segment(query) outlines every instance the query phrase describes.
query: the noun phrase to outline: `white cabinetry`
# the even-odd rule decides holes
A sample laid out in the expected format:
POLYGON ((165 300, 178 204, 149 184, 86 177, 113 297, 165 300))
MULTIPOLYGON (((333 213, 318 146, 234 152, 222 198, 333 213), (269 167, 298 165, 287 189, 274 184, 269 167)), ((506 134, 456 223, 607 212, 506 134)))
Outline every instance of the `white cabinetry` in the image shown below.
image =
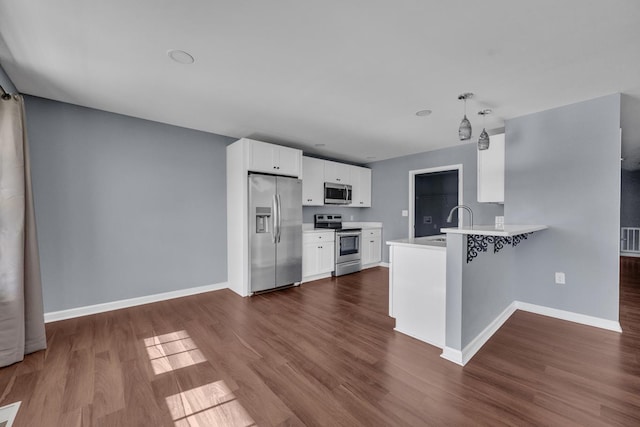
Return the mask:
POLYGON ((305 206, 322 206, 324 203, 324 167, 325 161, 320 159, 303 156, 303 169, 302 204, 305 206))
POLYGON ((477 180, 477 196, 478 202, 483 202, 504 203, 505 154, 505 134, 490 135, 490 145, 488 150, 478 150, 477 171, 478 175, 477 180))
POLYGON ((325 182, 337 183, 344 184, 351 184, 351 170, 352 166, 347 164, 337 162, 329 161, 325 161, 324 170, 324 178, 325 182))
POLYGON ((248 210, 248 182, 247 177, 249 171, 270 173, 280 175, 288 175, 301 178, 302 151, 244 138, 226 147, 227 209, 227 280, 230 289, 242 296, 247 296, 250 291, 249 287, 248 210))
POLYGON ((363 267, 376 265, 381 262, 381 246, 382 242, 381 235, 381 228, 376 228, 374 229, 362 229, 362 257, 361 259, 363 267))
POLYGON ((352 204, 349 206, 356 207, 371 207, 371 170, 367 168, 352 166, 351 171, 352 199, 352 204))
POLYGON ((307 281, 329 276, 334 269, 335 251, 334 252, 335 238, 335 234, 332 230, 327 232, 307 232, 303 233, 303 263, 302 267, 303 281, 307 281))
POLYGON ((302 151, 295 149, 253 140, 246 139, 248 146, 248 171, 262 172, 280 175, 285 175, 297 177, 301 177, 302 151))

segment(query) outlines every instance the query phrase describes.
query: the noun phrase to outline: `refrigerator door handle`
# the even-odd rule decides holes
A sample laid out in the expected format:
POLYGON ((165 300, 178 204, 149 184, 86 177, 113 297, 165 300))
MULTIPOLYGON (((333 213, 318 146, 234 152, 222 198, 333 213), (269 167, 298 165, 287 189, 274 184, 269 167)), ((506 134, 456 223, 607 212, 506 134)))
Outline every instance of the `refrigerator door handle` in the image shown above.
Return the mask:
POLYGON ((280 243, 281 235, 282 218, 281 215, 281 201, 280 194, 276 194, 277 206, 277 243, 280 243))
POLYGON ((272 239, 272 243, 277 243, 278 239, 278 228, 279 220, 278 203, 277 196, 275 193, 272 198, 272 213, 273 211, 272 220, 273 222, 271 230, 272 239))

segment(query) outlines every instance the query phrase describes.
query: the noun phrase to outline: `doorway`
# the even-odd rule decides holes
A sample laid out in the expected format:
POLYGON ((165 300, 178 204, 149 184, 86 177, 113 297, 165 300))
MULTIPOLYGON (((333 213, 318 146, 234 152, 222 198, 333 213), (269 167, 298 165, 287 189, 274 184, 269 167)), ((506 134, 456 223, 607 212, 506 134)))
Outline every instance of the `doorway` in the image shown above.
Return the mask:
POLYGON ((450 210, 457 205, 463 204, 462 195, 462 165, 452 165, 441 167, 410 171, 409 220, 409 237, 422 237, 442 234, 441 228, 458 227, 458 210, 454 213, 451 224, 446 222, 450 210))

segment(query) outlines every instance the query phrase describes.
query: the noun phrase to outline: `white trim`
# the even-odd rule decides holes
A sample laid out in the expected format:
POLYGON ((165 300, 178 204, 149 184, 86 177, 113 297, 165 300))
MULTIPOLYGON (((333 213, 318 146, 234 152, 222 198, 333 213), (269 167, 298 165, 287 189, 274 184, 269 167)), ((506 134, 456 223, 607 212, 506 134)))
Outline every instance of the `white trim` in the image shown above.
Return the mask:
POLYGON ((513 302, 507 306, 504 311, 497 316, 488 326, 473 339, 470 343, 466 345, 462 351, 462 361, 464 366, 468 362, 493 335, 509 318, 516 310, 516 303, 513 302))
POLYGON ((516 305, 514 301, 502 312, 461 351, 445 346, 441 355, 441 357, 462 366, 466 365, 471 359, 493 335, 509 318, 516 310, 516 305))
POLYGON ((389 267, 389 263, 383 262, 374 262, 374 263, 363 265, 362 268, 363 270, 375 267, 384 267, 388 268, 389 267))
POLYGON ((437 343, 433 341, 420 336, 420 335, 415 334, 404 331, 396 327, 394 327, 394 331, 401 333, 410 337, 418 340, 433 346, 441 349, 443 348, 443 344, 441 343, 437 343))
POLYGON ((79 317, 114 310, 136 306, 161 301, 192 295, 228 288, 228 282, 224 282, 215 284, 202 286, 139 297, 109 302, 45 313, 44 316, 45 323, 79 317))
POLYGON ((0 407, 0 423, 6 422, 6 427, 12 427, 20 407, 22 401, 18 401, 2 407, 0 407))
MULTIPOLYGON (((451 165, 409 171, 409 230, 408 237, 412 239, 415 235, 414 220, 415 222, 415 176, 422 174, 458 170, 458 205, 463 205, 463 164, 455 164, 451 165)), ((464 226, 464 215, 460 215, 459 220, 459 226, 464 226)))
POLYGON ((620 256, 625 257, 640 257, 640 253, 629 252, 621 251, 620 254, 620 256))
POLYGON ((554 318, 565 320, 577 323, 600 328, 617 332, 623 332, 619 322, 615 321, 562 310, 552 308, 518 301, 514 301, 515 305, 517 309, 554 318))
POLYGON ((464 366, 463 361, 462 352, 459 350, 454 349, 450 347, 445 346, 442 353, 440 357, 457 364, 461 366, 464 366))
POLYGON ((332 272, 328 272, 326 273, 320 273, 320 274, 303 277, 302 280, 301 284, 302 284, 322 279, 331 277, 332 276, 332 272))

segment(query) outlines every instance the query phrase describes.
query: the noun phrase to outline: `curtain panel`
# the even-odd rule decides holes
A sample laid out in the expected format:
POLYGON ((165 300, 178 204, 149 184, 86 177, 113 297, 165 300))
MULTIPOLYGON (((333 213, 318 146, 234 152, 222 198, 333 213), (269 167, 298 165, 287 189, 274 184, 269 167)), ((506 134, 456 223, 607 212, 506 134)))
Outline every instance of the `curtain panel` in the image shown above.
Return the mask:
POLYGON ((0 367, 21 361, 26 354, 46 348, 41 279, 31 184, 29 152, 25 123, 24 99, 19 95, 15 95, 8 99, 0 99, 0 367))

